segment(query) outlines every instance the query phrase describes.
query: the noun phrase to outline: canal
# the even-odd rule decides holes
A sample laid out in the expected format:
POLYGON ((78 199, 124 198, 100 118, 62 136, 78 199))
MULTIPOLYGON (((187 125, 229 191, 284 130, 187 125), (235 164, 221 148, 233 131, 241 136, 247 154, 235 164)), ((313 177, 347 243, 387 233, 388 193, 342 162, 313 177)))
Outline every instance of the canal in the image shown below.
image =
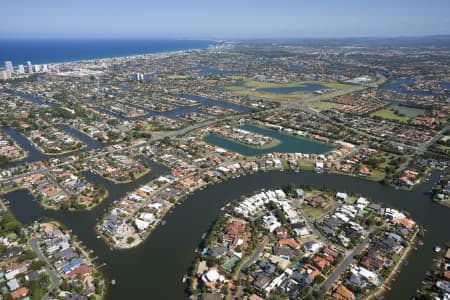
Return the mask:
POLYGON ((357 178, 335 174, 317 174, 313 172, 267 172, 244 176, 211 186, 192 194, 180 205, 175 207, 165 218, 166 224, 157 228, 148 240, 139 247, 128 251, 111 251, 101 239, 97 239, 93 228, 97 220, 112 202, 121 198, 129 191, 154 177, 167 171, 162 166, 152 165, 152 172, 134 183, 118 185, 112 184, 91 173, 86 173, 88 180, 103 184, 108 188, 110 194, 104 203, 92 211, 75 213, 48 211, 41 208, 25 190, 9 193, 5 198, 10 201, 10 207, 15 216, 22 222, 27 223, 44 216, 58 220, 73 230, 86 246, 94 250, 94 255, 99 257, 99 261, 107 263, 103 270, 109 279, 115 279, 117 284, 109 287, 107 299, 135 299, 139 298, 166 299, 185 299, 184 285, 181 281, 194 257, 194 250, 200 243, 202 233, 206 232, 211 224, 218 216, 223 206, 244 194, 250 194, 262 188, 279 188, 287 183, 304 184, 319 188, 325 186, 344 192, 362 194, 374 201, 409 212, 412 218, 425 227, 424 245, 413 251, 409 259, 409 265, 404 267, 394 285, 385 298, 394 300, 411 298, 434 259, 433 246, 450 240, 450 210, 430 201, 429 192, 432 186, 439 178, 439 172, 433 172, 431 179, 411 191, 396 190, 378 183, 357 178))
POLYGON ((239 126, 239 128, 255 133, 270 137, 279 141, 279 144, 268 148, 263 148, 248 146, 242 143, 238 143, 232 140, 216 134, 208 134, 202 139, 207 143, 221 147, 245 156, 256 156, 276 152, 283 153, 324 154, 334 150, 333 146, 298 136, 289 135, 273 130, 247 124, 239 126))
POLYGON ((105 145, 95 140, 87 135, 68 125, 64 124, 59 124, 58 127, 69 134, 77 138, 87 146, 78 151, 74 151, 66 154, 61 155, 57 155, 45 154, 39 151, 29 140, 12 128, 7 126, 3 127, 0 127, 0 130, 4 132, 8 136, 27 153, 26 157, 20 160, 7 163, 0 165, 0 168, 7 169, 23 163, 32 163, 38 161, 42 161, 46 160, 50 158, 57 158, 62 159, 66 157, 95 149, 99 149, 104 147, 105 145))

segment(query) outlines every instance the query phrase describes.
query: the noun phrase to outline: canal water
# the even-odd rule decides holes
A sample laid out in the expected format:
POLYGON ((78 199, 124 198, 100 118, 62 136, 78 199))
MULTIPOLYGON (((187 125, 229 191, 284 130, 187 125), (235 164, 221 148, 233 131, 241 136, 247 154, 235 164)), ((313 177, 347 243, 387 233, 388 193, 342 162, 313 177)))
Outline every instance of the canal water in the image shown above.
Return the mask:
POLYGON ((312 154, 310 153, 321 154, 328 153, 334 149, 332 146, 301 137, 297 137, 285 134, 272 130, 250 125, 244 125, 239 128, 273 138, 280 141, 279 144, 269 148, 259 148, 247 146, 233 141, 215 134, 206 135, 203 140, 208 143, 233 151, 245 156, 255 156, 274 152, 287 153, 295 153, 312 154))
POLYGON ((2 168, 8 168, 17 164, 25 162, 29 163, 43 160, 47 159, 52 156, 43 154, 39 151, 23 136, 11 127, 6 126, 0 128, 3 132, 7 135, 23 149, 27 153, 27 157, 22 160, 15 162, 5 164, 0 166, 2 168))
MULTIPOLYGON (((182 115, 190 113, 199 113, 199 106, 183 106, 175 104, 171 104, 176 108, 172 110, 160 112, 156 111, 137 105, 130 103, 126 103, 129 105, 138 108, 142 109, 148 113, 144 115, 137 117, 126 117, 117 113, 111 111, 101 107, 96 106, 95 109, 99 111, 107 114, 111 116, 119 119, 123 121, 127 121, 135 119, 144 119, 148 118, 152 116, 163 116, 172 119, 178 120, 180 117, 182 115)), ((247 112, 251 110, 250 108, 245 106, 227 102, 210 99, 194 95, 185 94, 175 95, 181 97, 192 100, 198 101, 201 105, 212 106, 216 106, 233 109, 239 112, 247 112)), ((168 102, 161 100, 157 100, 164 103, 168 103, 168 102)))
POLYGON ((22 148, 28 154, 27 157, 21 160, 0 165, 0 168, 6 169, 22 163, 29 163, 46 160, 53 157, 62 158, 76 154, 82 152, 89 151, 95 149, 99 149, 105 146, 105 145, 91 138, 85 134, 70 126, 61 123, 58 127, 69 134, 77 138, 87 145, 86 147, 79 151, 69 153, 62 155, 48 155, 44 154, 36 149, 30 141, 28 140, 14 129, 10 127, 5 126, 0 128, 0 129, 22 148))
POLYGON ((49 107, 52 107, 53 105, 47 101, 40 98, 36 96, 30 94, 18 92, 15 92, 11 93, 15 96, 17 96, 21 97, 26 100, 38 105, 44 106, 45 105, 49 107))
MULTIPOLYGON (((420 97, 427 96, 435 96, 444 95, 440 93, 435 93, 428 91, 410 91, 403 89, 403 85, 411 86, 410 85, 414 84, 414 79, 410 78, 398 78, 387 84, 382 86, 381 89, 383 90, 395 92, 401 94, 412 96, 416 96, 420 97)), ((441 83, 442 88, 446 88, 446 84, 445 83, 441 83)))
POLYGON ((223 206, 245 194, 250 194, 262 188, 279 188, 289 183, 304 184, 319 188, 324 186, 344 192, 361 194, 383 204, 410 212, 412 218, 425 227, 424 245, 411 253, 408 266, 404 266, 394 285, 385 298, 394 300, 411 298, 434 259, 433 246, 450 240, 450 209, 434 204, 428 196, 433 184, 439 179, 439 173, 433 172, 431 180, 410 191, 399 191, 372 181, 336 174, 317 174, 313 172, 267 172, 244 176, 211 186, 192 194, 180 205, 176 207, 165 217, 166 225, 158 227, 147 241, 137 248, 127 251, 111 251, 101 239, 97 239, 94 230, 94 225, 112 202, 121 198, 128 191, 166 171, 161 166, 152 166, 152 173, 131 184, 114 185, 88 172, 88 180, 105 184, 111 194, 104 203, 92 211, 75 213, 48 211, 41 208, 26 191, 17 191, 6 195, 13 213, 22 222, 30 222, 44 216, 58 220, 70 228, 83 241, 86 246, 94 250, 94 255, 99 257, 99 262, 108 263, 103 269, 108 279, 116 279, 116 285, 110 287, 106 299, 185 299, 184 286, 181 280, 188 269, 194 257, 194 250, 200 243, 202 234, 207 231, 211 224, 218 216, 223 206))

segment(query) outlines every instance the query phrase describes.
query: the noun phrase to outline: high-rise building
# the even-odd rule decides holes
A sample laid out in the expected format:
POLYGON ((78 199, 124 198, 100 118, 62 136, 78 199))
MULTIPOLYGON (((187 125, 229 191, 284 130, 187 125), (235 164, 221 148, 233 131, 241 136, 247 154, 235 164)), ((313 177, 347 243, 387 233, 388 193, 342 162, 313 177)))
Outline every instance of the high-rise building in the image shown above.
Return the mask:
POLYGON ((1 71, 0 72, 0 80, 6 80, 11 78, 11 73, 9 71, 3 70, 1 71))
POLYGON ((34 71, 37 73, 41 72, 41 66, 37 64, 35 64, 34 66, 33 64, 34 71))
POLYGON ((19 74, 25 74, 25 69, 23 64, 19 64, 21 65, 18 65, 17 72, 19 74))
POLYGON ((5 61, 4 63, 5 71, 10 72, 12 75, 13 71, 13 66, 12 61, 5 61))
POLYGON ((31 74, 33 73, 33 67, 31 61, 27 61, 27 71, 30 75, 31 74))
POLYGON ((48 73, 48 65, 47 64, 43 64, 42 67, 42 72, 46 73, 47 71, 48 73))

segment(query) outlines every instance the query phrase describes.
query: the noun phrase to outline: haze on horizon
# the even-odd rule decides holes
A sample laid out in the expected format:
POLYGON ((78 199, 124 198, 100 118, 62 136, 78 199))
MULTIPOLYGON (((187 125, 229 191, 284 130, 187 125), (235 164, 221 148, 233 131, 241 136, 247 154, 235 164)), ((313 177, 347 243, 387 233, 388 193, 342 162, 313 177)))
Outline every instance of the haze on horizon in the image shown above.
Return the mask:
POLYGON ((348 0, 344 1, 328 0, 309 1, 297 0, 253 0, 245 1, 229 0, 225 1, 205 0, 173 0, 155 1, 133 0, 122 1, 112 0, 79 0, 75 1, 45 0, 38 1, 26 0, 4 0, 0 6, 2 11, 2 24, 0 28, 0 38, 117 38, 121 37, 140 38, 287 38, 314 37, 381 37, 450 34, 450 1, 446 0, 389 0, 370 1, 366 0, 348 0))

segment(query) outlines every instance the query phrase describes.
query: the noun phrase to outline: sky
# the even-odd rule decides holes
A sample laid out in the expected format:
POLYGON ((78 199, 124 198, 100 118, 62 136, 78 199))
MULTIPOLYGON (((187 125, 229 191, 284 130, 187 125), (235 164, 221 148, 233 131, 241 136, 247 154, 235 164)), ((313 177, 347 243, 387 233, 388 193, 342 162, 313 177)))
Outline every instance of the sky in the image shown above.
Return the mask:
POLYGON ((0 38, 100 38, 120 38, 124 37, 137 38, 212 38, 216 39, 243 38, 355 37, 418 36, 441 34, 450 34, 450 0, 312 0, 308 1, 298 0, 165 0, 67 0, 0 0, 0 38))

